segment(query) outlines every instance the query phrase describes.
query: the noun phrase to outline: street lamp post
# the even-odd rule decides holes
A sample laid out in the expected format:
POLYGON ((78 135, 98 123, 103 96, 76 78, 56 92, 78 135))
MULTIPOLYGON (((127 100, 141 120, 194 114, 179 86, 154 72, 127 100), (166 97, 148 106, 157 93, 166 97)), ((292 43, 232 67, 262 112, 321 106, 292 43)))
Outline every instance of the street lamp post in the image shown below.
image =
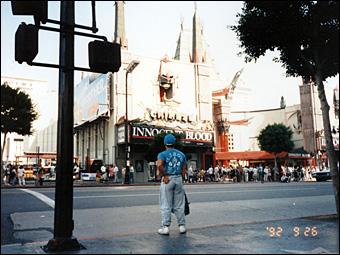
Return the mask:
POLYGON ((128 136, 128 74, 133 72, 133 70, 137 67, 140 62, 139 60, 133 60, 128 66, 126 70, 126 107, 125 126, 125 164, 126 168, 125 173, 125 178, 124 182, 125 184, 129 184, 129 168, 130 164, 129 159, 129 155, 128 136))

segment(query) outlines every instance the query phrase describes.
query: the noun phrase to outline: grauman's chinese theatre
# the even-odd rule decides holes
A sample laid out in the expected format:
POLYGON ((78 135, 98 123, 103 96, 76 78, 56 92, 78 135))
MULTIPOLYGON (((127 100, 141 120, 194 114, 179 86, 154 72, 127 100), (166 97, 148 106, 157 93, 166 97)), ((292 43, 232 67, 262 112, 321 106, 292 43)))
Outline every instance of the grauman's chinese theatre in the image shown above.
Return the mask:
POLYGON ((118 73, 98 74, 89 74, 75 87, 75 128, 76 134, 75 155, 79 156, 83 169, 90 159, 102 159, 107 165, 117 164, 120 170, 125 164, 128 156, 128 165, 132 165, 135 170, 135 182, 143 182, 157 180, 156 159, 150 159, 147 154, 148 145, 152 140, 154 135, 163 132, 169 133, 174 132, 181 133, 185 136, 183 141, 189 165, 205 169, 214 164, 214 156, 213 147, 221 143, 213 115, 214 103, 212 97, 213 91, 224 88, 214 68, 196 9, 193 18, 193 29, 184 29, 182 21, 174 59, 170 59, 167 55, 157 58, 135 54, 129 51, 126 36, 124 22, 124 5, 122 1, 117 1, 115 5, 115 42, 121 44, 122 65, 118 73), (140 62, 132 71, 130 67, 135 62, 140 62), (126 118, 128 131, 126 132, 126 118))

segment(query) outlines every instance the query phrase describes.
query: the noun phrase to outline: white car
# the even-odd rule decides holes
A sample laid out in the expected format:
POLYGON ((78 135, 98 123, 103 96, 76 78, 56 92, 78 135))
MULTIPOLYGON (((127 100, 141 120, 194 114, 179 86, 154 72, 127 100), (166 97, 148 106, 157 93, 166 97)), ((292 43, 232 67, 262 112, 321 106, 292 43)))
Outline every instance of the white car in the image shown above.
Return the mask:
POLYGON ((317 182, 330 180, 331 179, 330 168, 331 167, 328 167, 322 170, 323 171, 316 172, 312 174, 312 177, 316 179, 317 182))

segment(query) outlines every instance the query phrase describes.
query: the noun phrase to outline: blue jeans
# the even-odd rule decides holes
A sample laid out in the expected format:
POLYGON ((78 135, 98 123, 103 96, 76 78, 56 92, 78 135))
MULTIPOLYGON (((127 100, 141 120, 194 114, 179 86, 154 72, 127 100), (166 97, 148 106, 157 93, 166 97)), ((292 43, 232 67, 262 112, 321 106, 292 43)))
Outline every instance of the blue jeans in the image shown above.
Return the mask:
POLYGON ((16 182, 16 177, 14 177, 12 181, 12 185, 15 186, 16 182))
POLYGON ((129 181, 130 183, 134 183, 134 173, 133 172, 129 172, 129 181))
POLYGON ((181 175, 168 175, 170 181, 166 185, 162 180, 160 190, 159 202, 162 214, 162 225, 169 227, 171 223, 171 214, 172 208, 177 219, 178 225, 185 225, 186 223, 184 210, 185 204, 185 200, 183 188, 182 177, 181 175))

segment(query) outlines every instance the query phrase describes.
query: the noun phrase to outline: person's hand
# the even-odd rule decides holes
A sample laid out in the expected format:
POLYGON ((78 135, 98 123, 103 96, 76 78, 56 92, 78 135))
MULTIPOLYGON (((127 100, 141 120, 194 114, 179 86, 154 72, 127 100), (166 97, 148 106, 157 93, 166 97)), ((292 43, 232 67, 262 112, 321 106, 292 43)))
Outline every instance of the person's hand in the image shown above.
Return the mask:
POLYGON ((163 178, 163 182, 166 184, 169 183, 169 179, 168 176, 164 176, 163 178))

